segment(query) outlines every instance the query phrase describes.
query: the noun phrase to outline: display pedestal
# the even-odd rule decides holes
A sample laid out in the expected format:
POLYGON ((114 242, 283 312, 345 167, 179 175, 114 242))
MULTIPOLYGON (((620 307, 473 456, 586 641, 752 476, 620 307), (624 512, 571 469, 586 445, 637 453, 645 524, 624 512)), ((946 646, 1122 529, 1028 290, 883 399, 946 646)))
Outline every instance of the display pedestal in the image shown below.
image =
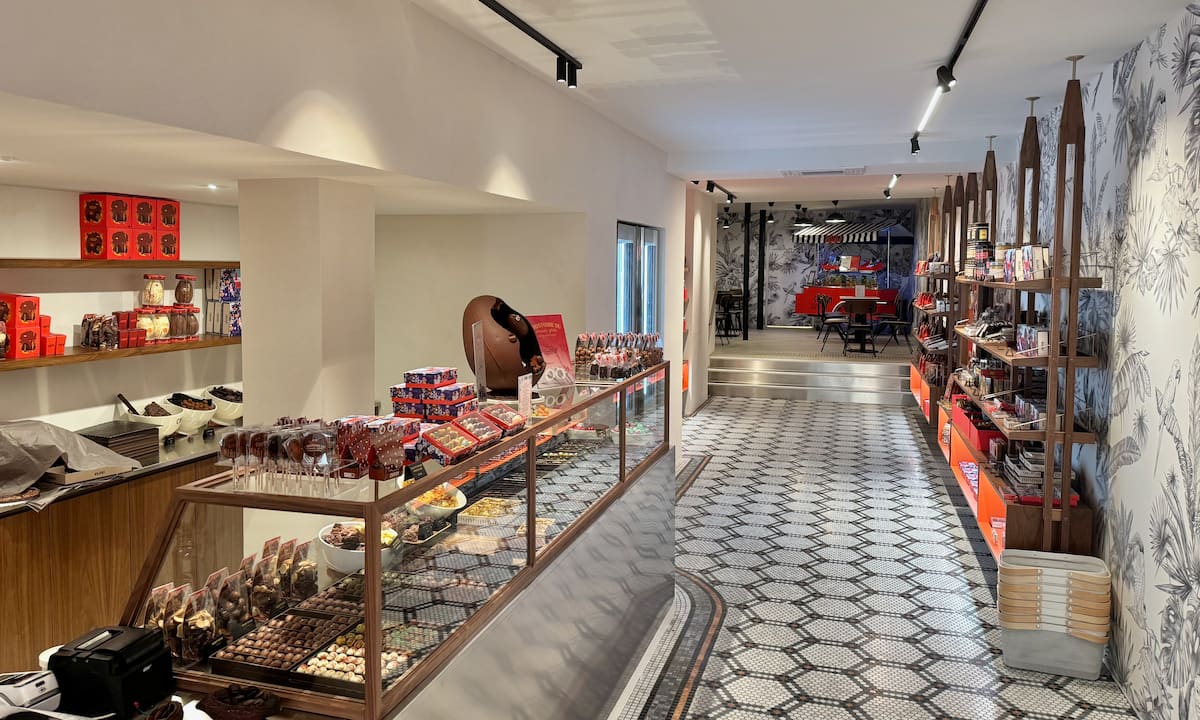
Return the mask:
POLYGON ((307 178, 279 180, 250 180, 239 182, 239 219, 243 285, 243 373, 246 392, 245 423, 272 422, 281 415, 331 418, 370 411, 374 401, 375 339, 374 307, 375 229, 373 189, 365 185, 307 178))

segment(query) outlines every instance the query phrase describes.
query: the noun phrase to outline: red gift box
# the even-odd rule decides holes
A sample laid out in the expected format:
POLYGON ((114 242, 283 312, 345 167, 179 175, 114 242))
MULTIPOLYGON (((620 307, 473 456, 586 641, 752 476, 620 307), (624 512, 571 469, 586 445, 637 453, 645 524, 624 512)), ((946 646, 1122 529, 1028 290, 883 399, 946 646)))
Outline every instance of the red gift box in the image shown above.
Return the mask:
POLYGON ((142 197, 129 198, 132 206, 131 211, 131 225, 135 230, 142 229, 155 230, 157 227, 157 211, 158 203, 155 199, 142 197))
POLYGON ((56 343, 54 354, 60 356, 65 354, 65 351, 67 336, 66 334, 53 334, 56 343))
POLYGON ((8 327, 11 335, 15 335, 17 330, 25 328, 41 329, 40 316, 40 299, 36 296, 0 293, 0 323, 8 327))
POLYGON ((134 213, 134 198, 122 195, 93 193, 79 195, 80 211, 80 228, 128 228, 133 226, 132 220, 134 213))
POLYGON ((157 230, 152 228, 148 229, 141 229, 133 231, 133 254, 132 259, 139 260, 152 260, 157 259, 158 234, 157 230))
POLYGON ((165 230, 159 229, 157 233, 156 250, 155 259, 160 260, 180 260, 180 245, 179 234, 177 230, 165 230))
POLYGON ((56 343, 49 333, 42 333, 39 337, 39 356, 43 357, 55 355, 54 354, 56 343))
POLYGON ((51 316, 45 315, 39 315, 39 325, 43 332, 43 334, 48 334, 50 330, 51 324, 51 316))
POLYGON ((133 242, 131 229, 116 227, 84 227, 80 229, 81 243, 81 259, 122 260, 132 259, 133 242))
POLYGON ((974 424, 958 404, 958 398, 966 398, 962 395, 956 395, 951 399, 954 404, 952 418, 953 425, 958 428, 967 442, 985 455, 988 453, 990 443, 992 439, 1003 439, 1005 435, 997 430, 982 430, 974 424))
POLYGON ((180 204, 177 200, 163 199, 154 200, 156 213, 156 221, 155 228, 161 231, 170 231, 178 235, 180 220, 180 204))
POLYGON ((18 360, 39 357, 41 345, 40 341, 41 337, 37 326, 31 326, 8 331, 9 341, 8 349, 5 357, 10 360, 18 360))
POLYGON ((131 328, 131 347, 144 347, 147 343, 147 331, 142 328, 131 328))

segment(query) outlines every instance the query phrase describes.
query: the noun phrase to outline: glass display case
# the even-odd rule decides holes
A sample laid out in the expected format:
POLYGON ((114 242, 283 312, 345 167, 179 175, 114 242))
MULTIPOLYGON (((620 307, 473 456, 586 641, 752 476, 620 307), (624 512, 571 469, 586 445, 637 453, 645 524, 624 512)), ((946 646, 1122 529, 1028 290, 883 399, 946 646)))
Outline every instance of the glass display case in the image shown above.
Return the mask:
POLYGON ((653 465, 668 452, 670 368, 664 363, 616 385, 576 386, 554 409, 538 404, 524 425, 513 423, 513 409, 483 403, 483 412, 465 421, 491 444, 444 468, 430 461, 408 467, 401 477, 386 480, 337 478, 337 473, 285 472, 268 464, 236 468, 177 489, 155 546, 124 609, 123 624, 161 627, 176 657, 176 680, 181 689, 206 692, 240 681, 269 687, 290 708, 332 716, 379 718, 389 715, 420 688, 653 465), (222 567, 200 568, 192 561, 200 547, 222 567), (240 531, 240 546, 223 526, 240 531))

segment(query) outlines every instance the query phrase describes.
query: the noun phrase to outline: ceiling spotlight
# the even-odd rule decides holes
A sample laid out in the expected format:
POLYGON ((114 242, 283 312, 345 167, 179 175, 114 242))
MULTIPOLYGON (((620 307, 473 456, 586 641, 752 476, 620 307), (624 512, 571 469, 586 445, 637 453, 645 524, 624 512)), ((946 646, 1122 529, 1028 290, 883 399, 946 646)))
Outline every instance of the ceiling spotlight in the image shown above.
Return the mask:
POLYGON ((218 185, 212 183, 208 183, 206 187, 210 190, 214 191, 218 189, 218 185))
POLYGON ((560 56, 557 59, 557 70, 556 77, 558 83, 566 83, 567 77, 567 61, 564 57, 560 56))
POLYGON ((793 224, 794 227, 808 227, 814 224, 812 220, 808 217, 805 209, 800 204, 796 204, 796 217, 793 224))
POLYGON ((727 205, 731 205, 736 197, 731 193, 727 193, 727 199, 726 203, 727 205))
POLYGON ((938 67, 936 73, 939 90, 944 93, 948 93, 958 83, 948 66, 943 65, 938 67))
POLYGON ((714 192, 715 186, 715 181, 708 180, 706 184, 706 190, 711 193, 714 192))
POLYGON ((722 221, 722 229, 728 229, 731 225, 731 221, 729 215, 724 215, 722 221))
POLYGON ((577 72, 578 68, 573 64, 568 64, 567 71, 567 88, 578 88, 577 77, 577 72))
POLYGON ((911 139, 910 143, 911 147, 911 155, 916 156, 919 154, 920 150, 918 135, 914 134, 911 139))
POLYGON ((826 218, 826 222, 832 224, 843 223, 847 222, 846 218, 837 210, 838 200, 833 201, 834 211, 826 218))
POLYGON ((894 188, 898 181, 901 175, 897 173, 892 175, 891 179, 887 187, 889 190, 894 188))
POLYGON ((892 193, 890 188, 885 188, 883 192, 883 194, 885 198, 890 200, 892 197, 892 193))

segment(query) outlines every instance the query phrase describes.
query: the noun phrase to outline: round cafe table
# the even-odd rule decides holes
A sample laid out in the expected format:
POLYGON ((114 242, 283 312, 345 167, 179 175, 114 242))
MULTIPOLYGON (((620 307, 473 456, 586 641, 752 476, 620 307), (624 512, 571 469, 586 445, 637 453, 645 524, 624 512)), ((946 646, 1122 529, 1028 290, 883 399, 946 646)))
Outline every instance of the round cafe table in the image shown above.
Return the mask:
POLYGON ((866 346, 867 341, 872 331, 871 318, 881 305, 886 305, 888 302, 877 297, 845 297, 834 308, 843 312, 851 319, 846 329, 853 334, 853 342, 859 343, 857 349, 847 347, 850 341, 849 334, 843 348, 843 353, 847 351, 876 354, 874 349, 868 350, 866 346))

